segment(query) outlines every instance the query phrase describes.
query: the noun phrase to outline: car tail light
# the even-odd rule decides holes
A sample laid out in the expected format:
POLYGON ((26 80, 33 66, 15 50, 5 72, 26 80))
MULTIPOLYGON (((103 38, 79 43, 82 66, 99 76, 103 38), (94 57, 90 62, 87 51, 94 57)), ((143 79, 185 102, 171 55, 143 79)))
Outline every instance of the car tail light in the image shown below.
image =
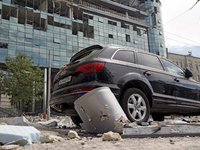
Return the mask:
POLYGON ((70 94, 71 93, 75 93, 85 91, 90 91, 96 88, 80 88, 82 89, 77 89, 71 90, 70 94))
POLYGON ((88 63, 80 66, 76 68, 75 72, 77 73, 78 72, 86 73, 95 72, 101 72, 103 68, 105 63, 101 62, 91 62, 93 63, 88 63))

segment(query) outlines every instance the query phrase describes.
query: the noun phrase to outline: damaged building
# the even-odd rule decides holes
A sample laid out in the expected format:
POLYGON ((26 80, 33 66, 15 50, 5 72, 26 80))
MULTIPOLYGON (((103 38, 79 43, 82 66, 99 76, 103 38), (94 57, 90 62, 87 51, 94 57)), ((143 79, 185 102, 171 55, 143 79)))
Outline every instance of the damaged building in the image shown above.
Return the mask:
POLYGON ((51 50, 51 66, 53 72, 57 72, 61 66, 69 62, 70 58, 78 51, 86 47, 96 44, 114 44, 123 45, 140 49, 166 57, 166 53, 162 23, 161 4, 160 0, 0 0, 0 68, 4 67, 4 62, 5 56, 14 56, 20 52, 26 53, 28 57, 33 57, 35 64, 39 63, 42 68, 48 67, 49 49, 51 50))

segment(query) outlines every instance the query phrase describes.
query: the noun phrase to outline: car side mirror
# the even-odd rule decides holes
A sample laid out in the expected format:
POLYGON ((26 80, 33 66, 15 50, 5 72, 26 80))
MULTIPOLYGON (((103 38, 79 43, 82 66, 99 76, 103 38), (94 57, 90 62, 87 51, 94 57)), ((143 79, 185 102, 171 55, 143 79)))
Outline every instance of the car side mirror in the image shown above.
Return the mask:
POLYGON ((185 74, 187 78, 189 78, 193 76, 192 72, 188 67, 186 68, 185 69, 185 74))

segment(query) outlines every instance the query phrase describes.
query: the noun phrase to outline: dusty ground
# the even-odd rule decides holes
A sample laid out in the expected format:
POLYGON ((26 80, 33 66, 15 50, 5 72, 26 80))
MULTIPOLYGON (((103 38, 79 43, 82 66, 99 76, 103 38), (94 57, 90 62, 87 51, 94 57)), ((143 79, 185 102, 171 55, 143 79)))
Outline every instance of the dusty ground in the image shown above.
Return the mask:
MULTIPOLYGON (((42 143, 44 144, 38 143, 34 143, 33 145, 21 147, 20 146, 19 150, 68 150, 75 150, 84 149, 91 150, 95 149, 102 150, 100 149, 107 150, 136 150, 140 149, 141 150, 147 150, 145 149, 152 150, 158 149, 161 150, 199 150, 200 148, 200 137, 180 137, 164 138, 158 137, 160 138, 131 138, 123 139, 119 141, 102 141, 102 139, 103 138, 90 135, 88 136, 81 136, 81 139, 67 139, 67 136, 63 136, 62 140, 51 143, 42 143)), ((57 134, 55 133, 50 133, 53 134, 57 134)), ((43 130, 42 133, 44 133, 43 130)))
MULTIPOLYGON (((56 135, 62 138, 52 143, 44 143, 36 142, 32 145, 28 145, 23 147, 20 147, 19 150, 71 150, 75 150, 84 149, 91 150, 95 149, 100 150, 133 150, 139 150, 137 149, 143 150, 147 150, 145 149, 152 150, 199 150, 200 148, 200 137, 188 137, 190 136, 182 137, 175 137, 161 138, 163 137, 155 138, 148 138, 150 137, 142 138, 122 138, 121 140, 117 141, 103 141, 101 135, 94 134, 90 134, 80 129, 73 127, 65 129, 67 130, 71 129, 79 133, 80 139, 68 139, 67 135, 56 132, 40 130, 42 135, 48 134, 51 135, 56 135)), ((199 122, 200 117, 195 117, 191 118, 184 118, 188 121, 195 122, 199 122)), ((182 120, 183 118, 179 118, 177 119, 182 120)))

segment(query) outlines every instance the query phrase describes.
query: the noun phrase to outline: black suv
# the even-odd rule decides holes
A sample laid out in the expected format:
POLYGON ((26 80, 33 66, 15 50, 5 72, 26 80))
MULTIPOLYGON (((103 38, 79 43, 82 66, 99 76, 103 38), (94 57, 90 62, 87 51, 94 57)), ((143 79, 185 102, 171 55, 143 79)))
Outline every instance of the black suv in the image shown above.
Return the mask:
POLYGON ((74 101, 87 92, 99 87, 109 87, 116 97, 130 121, 144 122, 148 120, 150 113, 154 120, 164 121, 164 115, 176 114, 187 115, 195 115, 200 114, 200 85, 192 79, 192 73, 187 67, 184 71, 180 68, 168 60, 159 56, 143 51, 132 48, 116 45, 107 45, 103 46, 99 45, 95 45, 82 50, 74 55, 70 60, 70 62, 64 70, 58 72, 54 79, 53 83, 54 87, 51 100, 50 101, 51 108, 59 112, 63 112, 71 116, 73 121, 77 124, 81 121, 77 113, 74 108, 74 101))

